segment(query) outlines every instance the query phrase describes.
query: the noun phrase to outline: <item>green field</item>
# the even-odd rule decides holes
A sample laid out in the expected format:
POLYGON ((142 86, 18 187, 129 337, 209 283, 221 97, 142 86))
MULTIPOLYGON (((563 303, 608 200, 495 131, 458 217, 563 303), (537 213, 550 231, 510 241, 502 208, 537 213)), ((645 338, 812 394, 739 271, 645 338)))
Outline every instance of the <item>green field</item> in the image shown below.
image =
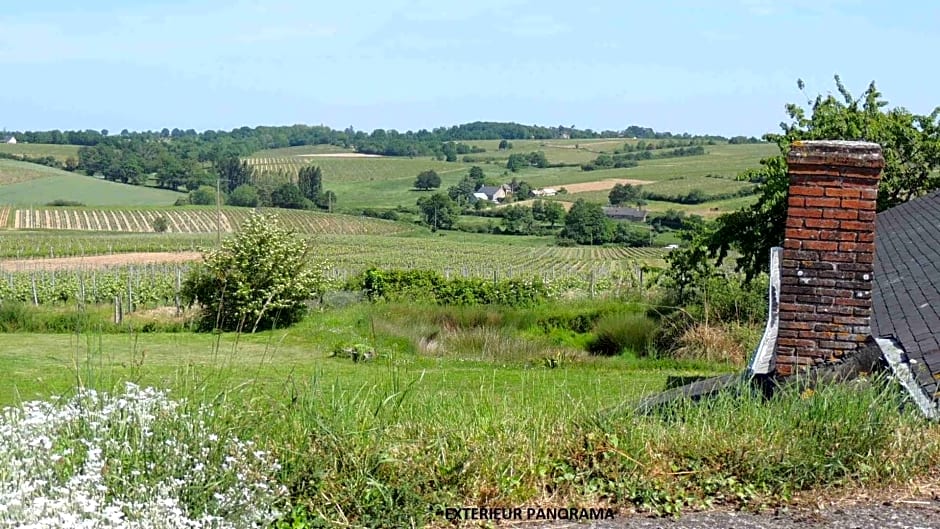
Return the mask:
POLYGON ((62 162, 71 157, 77 158, 80 146, 74 145, 46 144, 30 144, 26 143, 10 144, 0 144, 0 153, 24 155, 32 157, 41 157, 50 156, 62 162))
POLYGON ((6 160, 0 160, 0 184, 7 182, 16 182, 0 185, 0 204, 9 205, 42 205, 55 200, 67 200, 80 202, 88 206, 107 205, 171 205, 179 198, 186 195, 183 193, 147 187, 127 185, 29 163, 6 160))
MULTIPOLYGON (((506 172, 505 161, 510 153, 543 150, 551 163, 585 163, 591 161, 603 150, 611 151, 629 140, 525 140, 515 141, 512 151, 496 151, 497 141, 467 142, 487 148, 487 152, 476 156, 497 158, 489 162, 469 163, 449 163, 427 158, 341 158, 296 156, 302 152, 313 152, 309 146, 269 151, 247 158, 251 166, 270 171, 280 170, 294 175, 303 165, 314 164, 323 169, 324 187, 338 193, 340 208, 393 207, 400 205, 412 206, 423 193, 411 189, 414 179, 422 170, 433 169, 442 176, 442 190, 458 182, 474 164, 481 166, 489 179, 507 182, 514 177, 528 182, 535 187, 561 187, 565 185, 611 179, 632 179, 650 181, 650 190, 667 194, 684 193, 699 188, 710 194, 732 192, 749 185, 732 179, 745 169, 758 166, 761 158, 775 154, 778 149, 772 144, 712 145, 706 147, 707 155, 641 161, 638 167, 583 172, 580 167, 530 168, 514 173, 506 172), (723 178, 704 178, 714 174, 723 178)), ((606 203, 606 190, 603 194, 593 192, 569 196, 606 203)))

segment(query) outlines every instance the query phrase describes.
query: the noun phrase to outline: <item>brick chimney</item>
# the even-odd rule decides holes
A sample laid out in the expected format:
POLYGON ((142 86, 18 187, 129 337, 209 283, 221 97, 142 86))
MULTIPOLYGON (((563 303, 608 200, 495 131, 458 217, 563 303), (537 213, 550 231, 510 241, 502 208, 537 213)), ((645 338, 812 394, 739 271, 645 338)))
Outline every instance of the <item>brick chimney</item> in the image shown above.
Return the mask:
POLYGON ((874 143, 839 141, 803 141, 793 143, 787 158, 790 182, 784 248, 781 266, 779 329, 775 358, 776 375, 787 376, 814 365, 837 362, 852 354, 870 336, 871 295, 874 251, 875 209, 879 179, 884 162, 880 146, 874 143))

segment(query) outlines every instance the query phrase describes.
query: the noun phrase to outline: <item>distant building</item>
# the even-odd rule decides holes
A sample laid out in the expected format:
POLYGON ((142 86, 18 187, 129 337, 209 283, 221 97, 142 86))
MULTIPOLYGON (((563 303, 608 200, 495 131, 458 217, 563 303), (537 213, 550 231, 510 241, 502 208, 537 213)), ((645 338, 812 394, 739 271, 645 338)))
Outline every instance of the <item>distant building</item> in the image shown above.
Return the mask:
POLYGON ((14 136, 10 135, 8 136, 4 136, 2 139, 2 143, 9 144, 16 144, 17 142, 16 138, 14 136))
POLYGON ((473 196, 494 202, 499 202, 505 199, 512 192, 508 185, 504 184, 499 186, 481 186, 473 196))
POLYGON ((617 220, 628 220, 632 221, 645 222, 647 214, 647 212, 643 210, 627 207, 611 207, 603 207, 604 214, 609 218, 617 220))
POLYGON ((556 196, 557 190, 553 188, 543 188, 541 189, 537 189, 532 191, 533 196, 545 197, 549 197, 556 196))

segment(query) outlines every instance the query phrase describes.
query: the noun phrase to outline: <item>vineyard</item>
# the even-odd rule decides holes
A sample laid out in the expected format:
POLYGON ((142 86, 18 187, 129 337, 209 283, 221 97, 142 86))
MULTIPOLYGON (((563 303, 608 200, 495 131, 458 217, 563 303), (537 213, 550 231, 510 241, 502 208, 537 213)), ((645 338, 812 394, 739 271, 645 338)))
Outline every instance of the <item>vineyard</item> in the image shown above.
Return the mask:
MULTIPOLYGON (((310 237, 313 255, 326 260, 338 276, 346 277, 360 272, 369 267, 425 269, 476 277, 491 277, 495 273, 502 277, 525 276, 557 277, 569 274, 593 274, 603 276, 616 272, 629 271, 642 264, 661 265, 665 250, 654 248, 523 246, 485 242, 461 242, 442 239, 365 235, 354 236, 322 234, 310 237)), ((215 237, 211 235, 188 234, 168 236, 119 235, 72 237, 56 232, 40 238, 25 233, 18 237, 6 237, 0 241, 0 258, 51 258, 139 252, 190 252, 215 245, 215 237)), ((47 268, 41 259, 35 262, 35 269, 47 268)), ((28 264, 19 263, 17 269, 29 268, 28 264)))
POLYGON ((94 270, 42 271, 6 273, 0 281, 0 302, 16 301, 31 304, 110 304, 120 298, 124 306, 131 310, 135 307, 171 306, 179 303, 178 294, 182 280, 185 276, 185 267, 150 265, 149 266, 113 268, 106 270, 94 270))
POLYGON ((284 172, 295 176, 300 168, 307 165, 317 165, 323 172, 324 185, 328 186, 335 183, 364 182, 404 179, 414 179, 417 174, 425 170, 433 169, 440 174, 452 172, 467 172, 468 166, 440 161, 429 158, 345 158, 285 156, 281 157, 254 157, 246 159, 247 163, 260 172, 284 172))
MULTIPOLYGON (((181 286, 191 265, 183 264, 151 264, 152 265, 116 266, 102 269, 38 270, 5 272, 0 275, 0 303, 15 302, 37 305, 105 305, 119 303, 127 313, 137 309, 173 306, 180 308, 183 301, 180 294, 181 286)), ((508 265, 437 267, 447 277, 479 277, 495 280, 539 277, 555 292, 580 292, 593 294, 622 288, 626 285, 635 286, 643 282, 643 270, 636 262, 615 268, 568 267, 556 266, 538 270, 529 266, 508 265)), ((352 269, 334 265, 325 270, 329 289, 339 289, 352 277, 365 268, 352 269)))
MULTIPOLYGON (((0 209, 0 226, 9 226, 12 218, 12 228, 18 230, 73 230, 142 233, 153 233, 155 224, 160 217, 166 220, 166 232, 175 234, 196 233, 215 233, 219 226, 222 232, 230 233, 246 219, 252 210, 245 208, 224 207, 220 216, 214 208, 113 209, 65 208, 46 208, 0 209)), ((310 234, 325 233, 358 235, 363 234, 390 234, 405 231, 404 226, 382 220, 295 210, 267 210, 276 212, 284 225, 300 233, 310 234)))

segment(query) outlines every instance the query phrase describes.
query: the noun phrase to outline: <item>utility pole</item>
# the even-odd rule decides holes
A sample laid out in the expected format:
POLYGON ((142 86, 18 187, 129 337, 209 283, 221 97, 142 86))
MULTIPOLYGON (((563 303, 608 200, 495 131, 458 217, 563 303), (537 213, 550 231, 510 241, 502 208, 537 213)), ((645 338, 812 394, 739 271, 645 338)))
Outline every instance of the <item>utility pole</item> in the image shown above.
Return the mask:
POLYGON ((217 216, 217 247, 221 249, 221 174, 217 178, 216 194, 217 216))

